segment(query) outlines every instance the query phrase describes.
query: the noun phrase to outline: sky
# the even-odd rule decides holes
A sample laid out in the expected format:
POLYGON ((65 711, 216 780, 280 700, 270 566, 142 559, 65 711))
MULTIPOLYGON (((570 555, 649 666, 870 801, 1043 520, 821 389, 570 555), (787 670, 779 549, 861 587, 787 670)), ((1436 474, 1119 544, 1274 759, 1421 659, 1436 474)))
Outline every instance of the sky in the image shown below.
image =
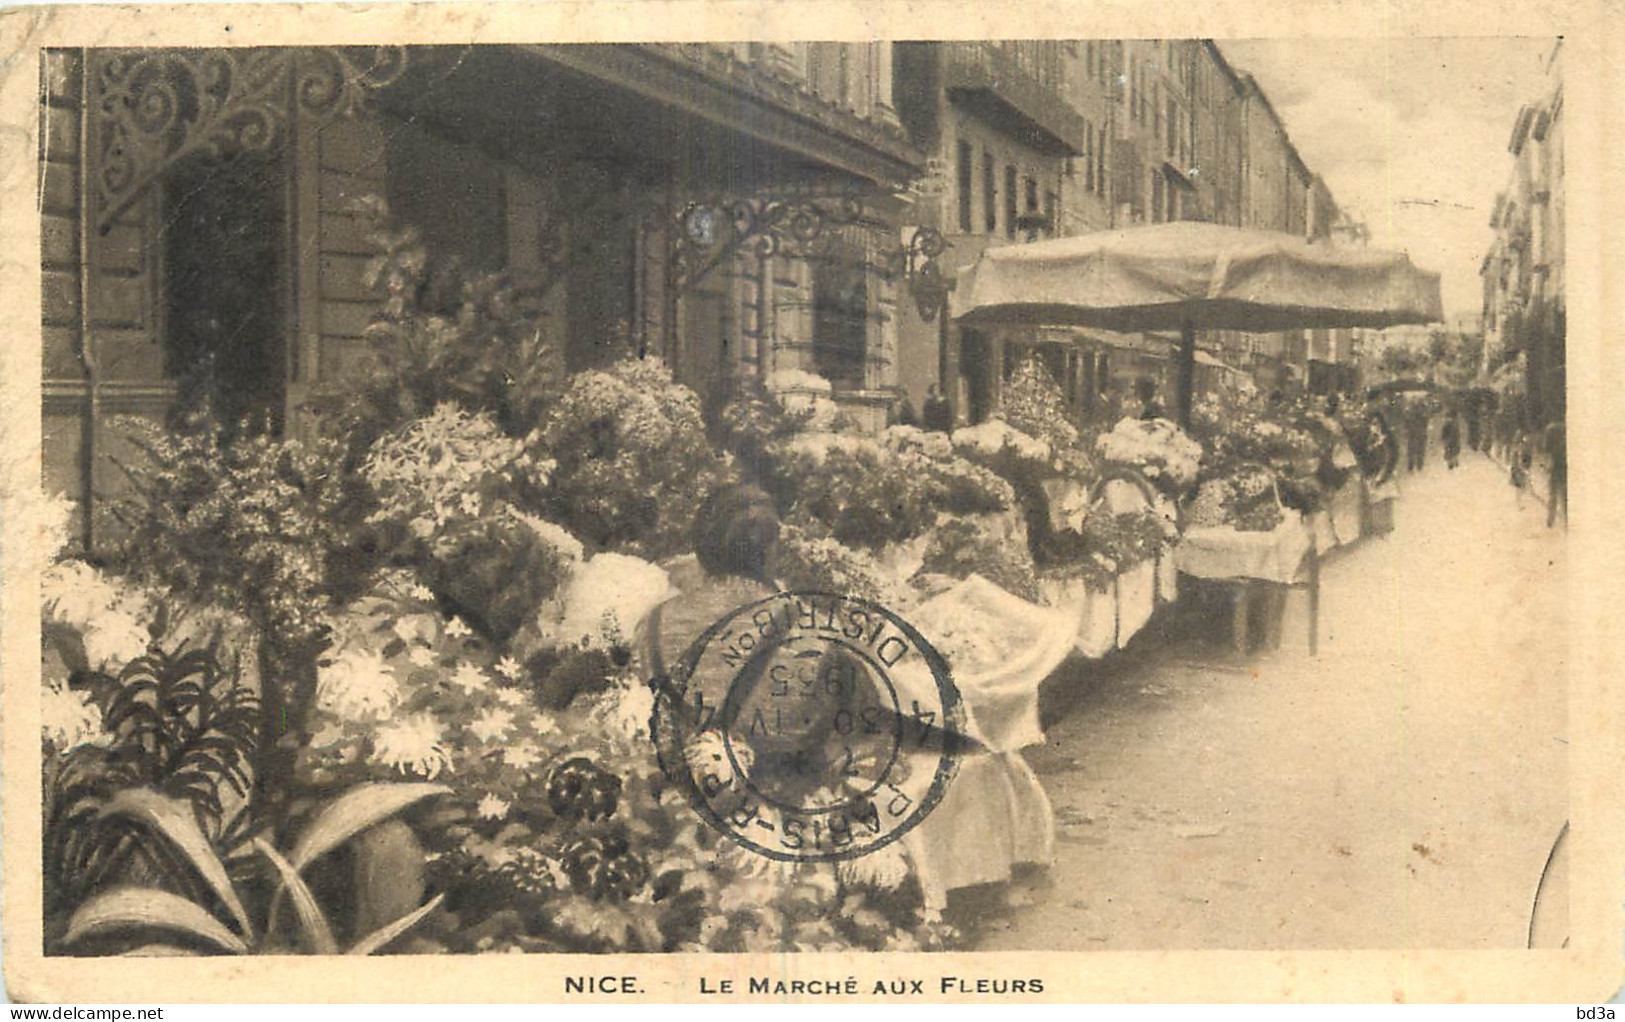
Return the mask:
POLYGON ((1487 38, 1221 40, 1220 48, 1235 67, 1252 74, 1267 94, 1309 170, 1322 175, 1339 205, 1369 225, 1373 245, 1407 251, 1415 264, 1440 273, 1445 314, 1478 313, 1482 294, 1477 268, 1494 235, 1488 224, 1495 196, 1508 183, 1512 158, 1506 148, 1519 107, 1547 93, 1545 69, 1553 38, 1487 38))

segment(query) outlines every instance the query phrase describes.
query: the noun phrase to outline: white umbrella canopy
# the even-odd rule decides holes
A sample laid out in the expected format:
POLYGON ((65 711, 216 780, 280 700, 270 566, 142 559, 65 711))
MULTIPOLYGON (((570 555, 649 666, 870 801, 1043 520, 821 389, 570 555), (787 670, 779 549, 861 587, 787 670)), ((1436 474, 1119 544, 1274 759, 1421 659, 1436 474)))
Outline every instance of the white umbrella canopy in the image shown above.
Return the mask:
POLYGON ((1128 332, 1193 328, 1261 332, 1320 327, 1380 327, 1442 320, 1438 275, 1416 268, 1405 254, 1301 239, 1287 234, 1199 222, 1175 222, 988 249, 973 266, 960 271, 951 310, 962 325, 1068 324, 1128 332))
POLYGON ((1357 327, 1377 328, 1442 320, 1439 275, 1418 268, 1402 253, 1307 240, 1283 233, 1186 221, 1129 228, 986 250, 976 263, 960 271, 952 301, 952 314, 962 326, 1045 324, 1088 326, 1123 332, 1179 330, 1183 336, 1177 353, 1179 424, 1189 426, 1196 330, 1270 332, 1295 329, 1357 327))

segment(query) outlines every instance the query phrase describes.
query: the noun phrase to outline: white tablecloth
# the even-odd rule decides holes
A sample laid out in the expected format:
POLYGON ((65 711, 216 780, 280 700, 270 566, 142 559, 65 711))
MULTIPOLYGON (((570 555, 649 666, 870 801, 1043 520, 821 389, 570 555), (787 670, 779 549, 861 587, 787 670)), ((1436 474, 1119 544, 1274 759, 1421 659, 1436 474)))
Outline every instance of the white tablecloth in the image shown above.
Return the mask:
POLYGON ((1180 571, 1196 577, 1219 579, 1254 579, 1282 583, 1294 582, 1302 563, 1310 548, 1312 536, 1301 515, 1286 509, 1282 523, 1270 532, 1245 532, 1226 526, 1193 528, 1186 531, 1174 553, 1180 571))
MULTIPOLYGON (((1007 880, 1016 863, 1049 864, 1054 852, 1054 822, 1049 799, 1019 750, 1045 741, 1038 717, 1038 685, 1059 665, 1074 646, 1073 620, 1064 609, 1031 604, 974 575, 961 584, 908 613, 908 619, 928 640, 945 625, 961 629, 966 615, 1016 630, 1027 638, 1016 655, 981 673, 963 671, 944 648, 966 711, 966 732, 988 750, 963 757, 941 803, 902 841, 924 890, 926 906, 939 909, 945 905, 948 891, 964 886, 1007 880)), ((893 678, 901 693, 928 682, 900 666, 893 678)))
POLYGON ((926 907, 939 910, 945 906, 950 889, 1008 880, 1015 863, 1050 865, 1054 859, 1055 825, 1051 804, 1037 777, 1019 752, 971 756, 962 761, 940 804, 914 829, 904 836, 901 843, 912 862, 923 891, 926 907))
POLYGON ((1117 580, 1118 600, 1118 620, 1116 641, 1119 647, 1123 646, 1146 625, 1155 609, 1157 581, 1155 560, 1148 560, 1136 565, 1119 575, 1117 580))

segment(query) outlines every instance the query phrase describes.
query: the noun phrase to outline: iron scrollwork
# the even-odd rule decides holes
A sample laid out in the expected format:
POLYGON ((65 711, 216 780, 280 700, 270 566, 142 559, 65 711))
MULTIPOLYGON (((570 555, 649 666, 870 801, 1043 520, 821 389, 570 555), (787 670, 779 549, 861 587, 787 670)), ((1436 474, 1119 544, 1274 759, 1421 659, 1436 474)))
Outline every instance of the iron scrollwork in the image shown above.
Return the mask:
POLYGON ((285 140, 291 105, 316 114, 357 115, 374 92, 398 80, 407 65, 403 47, 328 48, 167 49, 94 51, 86 73, 90 98, 88 109, 96 121, 100 159, 94 183, 98 228, 105 233, 115 219, 134 204, 176 162, 198 152, 221 157, 241 152, 268 152, 285 140))
POLYGON ((694 288, 727 259, 738 253, 764 258, 778 255, 802 259, 827 257, 844 246, 854 247, 854 231, 869 235, 863 247, 879 273, 888 278, 904 277, 923 319, 932 322, 945 306, 950 287, 938 260, 950 244, 935 228, 921 226, 910 229, 905 243, 879 240, 888 233, 883 219, 872 214, 862 195, 840 195, 831 197, 779 196, 730 199, 712 202, 689 202, 676 211, 672 253, 675 281, 680 292, 694 288))
POLYGON ((701 282, 724 260, 738 253, 764 258, 781 255, 797 258, 815 258, 829 253, 842 239, 845 228, 875 228, 879 224, 866 214, 863 200, 853 196, 819 197, 775 196, 729 199, 711 202, 689 202, 677 211, 673 245, 674 267, 678 289, 687 291, 701 282))

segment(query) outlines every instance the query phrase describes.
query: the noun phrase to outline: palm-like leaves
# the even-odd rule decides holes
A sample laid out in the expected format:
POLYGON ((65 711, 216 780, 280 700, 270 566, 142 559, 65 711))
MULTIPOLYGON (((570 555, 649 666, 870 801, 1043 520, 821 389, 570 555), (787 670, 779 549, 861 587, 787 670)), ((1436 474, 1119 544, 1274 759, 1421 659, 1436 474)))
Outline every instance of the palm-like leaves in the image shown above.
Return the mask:
MULTIPOLYGON (((139 943, 154 929, 211 950, 242 954, 267 949, 267 939, 274 930, 274 901, 263 924, 256 930, 223 861, 197 828, 186 801, 147 789, 129 789, 116 795, 99 814, 137 824, 208 889, 210 897, 192 900, 159 888, 119 885, 85 900, 70 917, 63 943, 71 947, 93 938, 134 937, 131 954, 190 953, 188 945, 139 943), (230 927, 206 903, 224 905, 230 918, 230 927)), ((293 905, 301 942, 311 954, 337 954, 340 950, 327 917, 300 873, 302 866, 421 799, 449 790, 441 786, 424 784, 368 785, 329 805, 312 820, 294 849, 293 862, 263 838, 254 837, 249 844, 279 878, 278 895, 285 891, 293 905)), ((439 894, 424 905, 356 941, 345 953, 363 956, 381 951, 434 911, 444 898, 439 894)))
POLYGON ((144 846, 129 814, 108 812, 120 792, 143 787, 183 803, 196 830, 208 840, 235 839, 248 822, 242 811, 250 781, 249 765, 258 726, 257 698, 206 649, 167 654, 155 648, 126 666, 117 677, 86 671, 76 680, 89 685, 102 709, 104 727, 113 737, 107 747, 83 746, 71 752, 48 782, 45 828, 45 861, 53 895, 73 904, 138 857, 157 867, 167 866, 165 849, 144 846))

